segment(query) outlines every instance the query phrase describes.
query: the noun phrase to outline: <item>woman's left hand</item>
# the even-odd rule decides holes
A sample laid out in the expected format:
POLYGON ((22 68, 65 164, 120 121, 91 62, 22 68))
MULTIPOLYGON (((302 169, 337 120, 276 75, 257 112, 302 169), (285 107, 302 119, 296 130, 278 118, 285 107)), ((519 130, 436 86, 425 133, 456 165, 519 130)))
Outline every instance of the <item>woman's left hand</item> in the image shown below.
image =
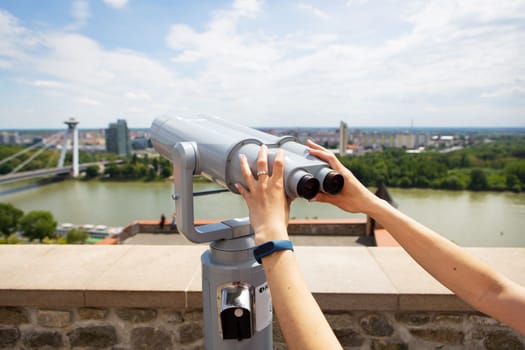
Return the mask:
POLYGON ((256 179, 252 174, 246 156, 241 154, 240 157, 240 164, 243 177, 247 188, 240 184, 236 184, 236 187, 245 200, 249 209, 250 222, 255 233, 255 238, 256 244, 261 244, 271 240, 279 240, 288 239, 287 226, 289 215, 291 202, 287 197, 285 193, 283 176, 284 170, 284 152, 280 150, 277 152, 274 161, 272 174, 269 174, 268 165, 268 150, 266 146, 262 145, 259 151, 257 162, 258 175, 256 179))

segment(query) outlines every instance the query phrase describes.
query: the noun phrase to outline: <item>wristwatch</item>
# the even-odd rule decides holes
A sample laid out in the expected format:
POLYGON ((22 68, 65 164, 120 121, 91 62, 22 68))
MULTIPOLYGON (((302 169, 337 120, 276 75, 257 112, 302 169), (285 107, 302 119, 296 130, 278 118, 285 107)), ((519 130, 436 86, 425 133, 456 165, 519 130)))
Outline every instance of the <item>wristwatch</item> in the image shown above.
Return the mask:
POLYGON ((294 250, 292 242, 289 240, 273 240, 262 244, 254 248, 253 253, 256 261, 261 265, 261 259, 275 252, 285 250, 294 250))

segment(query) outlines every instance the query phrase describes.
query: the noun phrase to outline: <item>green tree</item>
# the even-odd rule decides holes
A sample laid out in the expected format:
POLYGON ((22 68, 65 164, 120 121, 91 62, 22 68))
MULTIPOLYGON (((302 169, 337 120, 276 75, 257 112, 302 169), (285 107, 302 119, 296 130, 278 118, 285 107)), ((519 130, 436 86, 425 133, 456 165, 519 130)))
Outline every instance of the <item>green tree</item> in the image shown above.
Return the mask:
POLYGON ((507 174, 507 177, 511 175, 512 175, 523 184, 525 184, 525 160, 518 160, 520 161, 515 161, 508 164, 505 169, 505 173, 507 174))
POLYGON ((472 169, 470 175, 470 181, 468 187, 471 190, 475 191, 479 191, 488 189, 488 181, 486 173, 481 169, 472 169))
POLYGON ((17 244, 21 241, 20 240, 17 234, 13 233, 7 237, 7 244, 17 244))
POLYGON ((106 165, 104 173, 110 178, 113 179, 119 178, 120 177, 122 172, 120 167, 114 164, 111 164, 107 166, 106 165))
POLYGON ((443 189, 452 190, 464 190, 466 186, 465 185, 458 176, 451 174, 446 178, 442 181, 441 186, 443 189))
POLYGON ((51 212, 47 211, 31 211, 20 219, 19 224, 24 236, 30 240, 37 239, 41 242, 45 237, 49 237, 54 238, 56 235, 56 227, 57 223, 54 218, 51 212))
POLYGON ((99 166, 97 165, 91 165, 87 167, 85 171, 85 178, 88 179, 92 179, 97 177, 99 173, 99 166))
POLYGON ((23 215, 23 211, 19 209, 8 203, 0 203, 0 232, 7 237, 8 236, 17 229, 18 222, 23 215))
POLYGON ((160 174, 161 177, 163 178, 167 178, 171 176, 173 172, 173 170, 171 162, 163 158, 159 158, 160 174))
POLYGON ((513 174, 509 174, 511 175, 507 175, 506 180, 506 185, 507 189, 512 191, 519 192, 521 191, 521 188, 519 179, 513 174))
POLYGON ((73 228, 68 232, 66 236, 66 240, 67 244, 84 244, 89 237, 89 233, 87 231, 78 229, 77 228, 73 228))

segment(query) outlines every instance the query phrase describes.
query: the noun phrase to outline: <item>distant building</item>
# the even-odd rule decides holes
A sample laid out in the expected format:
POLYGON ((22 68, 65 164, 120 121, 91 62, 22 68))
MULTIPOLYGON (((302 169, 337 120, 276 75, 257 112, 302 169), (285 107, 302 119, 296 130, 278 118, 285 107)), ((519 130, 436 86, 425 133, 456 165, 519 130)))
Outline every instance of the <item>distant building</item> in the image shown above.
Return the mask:
POLYGON ((126 156, 131 154, 131 146, 129 132, 126 121, 122 119, 118 119, 116 123, 110 123, 108 129, 106 129, 106 148, 107 152, 117 154, 121 156, 126 156))
POLYGON ((132 140, 132 149, 135 150, 144 150, 149 147, 149 139, 142 137, 137 137, 132 140))
POLYGON ((0 144, 19 144, 20 142, 20 138, 18 132, 5 132, 5 131, 0 133, 0 144))
POLYGON ((387 148, 398 148, 415 149, 419 147, 425 147, 428 143, 428 136, 425 134, 420 134, 404 132, 399 132, 391 133, 387 132, 383 133, 377 132, 363 133, 357 129, 352 135, 353 143, 368 149, 387 148))
POLYGON ((349 138, 348 132, 348 128, 347 124, 343 121, 340 122, 339 139, 339 154, 341 155, 345 155, 347 151, 347 147, 349 138))

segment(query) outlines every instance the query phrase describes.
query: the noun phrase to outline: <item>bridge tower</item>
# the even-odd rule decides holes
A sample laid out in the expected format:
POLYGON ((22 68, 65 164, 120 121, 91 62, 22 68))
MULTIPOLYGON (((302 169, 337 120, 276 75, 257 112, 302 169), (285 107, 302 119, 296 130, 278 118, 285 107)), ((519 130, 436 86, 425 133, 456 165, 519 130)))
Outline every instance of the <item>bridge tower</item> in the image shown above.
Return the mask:
POLYGON ((73 155, 72 159, 73 165, 73 177, 78 177, 79 173, 78 146, 78 130, 77 126, 79 122, 74 119, 75 118, 71 118, 64 122, 68 127, 68 130, 65 136, 60 158, 58 163, 58 167, 64 167, 65 156, 67 149, 68 140, 72 137, 73 147, 73 155))

